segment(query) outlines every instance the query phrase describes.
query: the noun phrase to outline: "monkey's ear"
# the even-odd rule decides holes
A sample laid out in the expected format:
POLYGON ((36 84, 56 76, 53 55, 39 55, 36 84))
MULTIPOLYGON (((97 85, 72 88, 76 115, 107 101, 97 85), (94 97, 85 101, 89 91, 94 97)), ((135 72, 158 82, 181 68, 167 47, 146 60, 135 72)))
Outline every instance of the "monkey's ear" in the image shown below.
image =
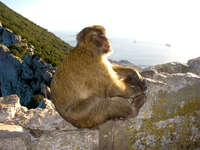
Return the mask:
POLYGON ((83 42, 85 38, 85 37, 88 33, 89 32, 89 28, 87 27, 85 28, 80 32, 78 33, 76 38, 78 43, 83 42))
POLYGON ((79 34, 78 32, 76 39, 79 44, 83 39, 83 33, 81 31, 79 34))

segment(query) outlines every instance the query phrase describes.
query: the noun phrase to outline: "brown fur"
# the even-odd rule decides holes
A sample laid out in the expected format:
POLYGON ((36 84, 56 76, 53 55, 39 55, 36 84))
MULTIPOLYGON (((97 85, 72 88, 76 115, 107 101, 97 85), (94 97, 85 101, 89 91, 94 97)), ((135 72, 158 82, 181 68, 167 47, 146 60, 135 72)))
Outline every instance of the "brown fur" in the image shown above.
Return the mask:
POLYGON ((90 128, 104 122, 109 119, 122 117, 133 116, 137 114, 139 108, 144 102, 144 97, 145 85, 143 79, 136 70, 129 68, 118 66, 112 66, 105 56, 113 50, 108 46, 109 42, 105 36, 105 29, 100 26, 92 26, 84 29, 77 35, 78 44, 70 54, 66 56, 64 60, 57 69, 51 84, 51 94, 52 100, 60 114, 69 122, 78 127, 86 127, 90 128), (126 99, 132 97, 137 97, 133 106, 126 99))

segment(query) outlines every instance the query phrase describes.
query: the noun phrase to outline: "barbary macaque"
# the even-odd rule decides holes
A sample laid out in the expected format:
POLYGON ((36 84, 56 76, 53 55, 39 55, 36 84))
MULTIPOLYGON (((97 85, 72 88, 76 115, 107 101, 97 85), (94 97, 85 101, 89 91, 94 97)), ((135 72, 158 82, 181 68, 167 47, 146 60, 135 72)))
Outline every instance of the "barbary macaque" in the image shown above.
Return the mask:
POLYGON ((125 118, 131 116, 133 117, 137 115, 139 108, 145 103, 145 95, 146 85, 144 80, 140 74, 134 68, 124 67, 117 65, 113 65, 108 61, 107 56, 112 50, 110 43, 105 34, 105 29, 101 26, 91 26, 83 29, 77 36, 77 46, 66 56, 61 64, 57 69, 51 84, 51 96, 52 100, 62 117, 76 126, 79 127, 91 128, 104 122, 107 120, 115 118, 125 118), (126 100, 128 99, 133 99, 130 101, 126 100))

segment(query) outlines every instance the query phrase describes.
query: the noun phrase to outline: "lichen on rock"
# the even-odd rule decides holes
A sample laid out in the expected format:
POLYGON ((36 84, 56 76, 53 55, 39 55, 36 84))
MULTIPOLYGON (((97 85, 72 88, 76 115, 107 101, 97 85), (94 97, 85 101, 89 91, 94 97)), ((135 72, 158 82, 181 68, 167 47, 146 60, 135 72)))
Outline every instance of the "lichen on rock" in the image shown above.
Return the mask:
POLYGON ((178 150, 181 149, 185 150, 188 149, 200 149, 200 91, 200 76, 192 73, 186 73, 162 73, 158 73, 153 76, 153 81, 148 79, 148 87, 147 98, 148 98, 147 102, 140 112, 136 119, 133 119, 131 128, 132 134, 130 140, 131 150, 159 149, 163 150, 174 149, 178 150), (156 84, 155 80, 159 81, 156 84))

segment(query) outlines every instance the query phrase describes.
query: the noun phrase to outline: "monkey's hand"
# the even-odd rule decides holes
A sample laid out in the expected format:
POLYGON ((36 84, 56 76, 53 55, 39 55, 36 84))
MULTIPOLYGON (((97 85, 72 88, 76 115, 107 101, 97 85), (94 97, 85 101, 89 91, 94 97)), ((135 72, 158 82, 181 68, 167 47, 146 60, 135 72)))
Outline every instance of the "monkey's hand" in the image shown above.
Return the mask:
POLYGON ((146 101, 146 96, 144 93, 142 94, 131 97, 128 101, 129 101, 129 104, 130 102, 132 106, 136 108, 137 111, 139 111, 142 106, 143 106, 146 101))

